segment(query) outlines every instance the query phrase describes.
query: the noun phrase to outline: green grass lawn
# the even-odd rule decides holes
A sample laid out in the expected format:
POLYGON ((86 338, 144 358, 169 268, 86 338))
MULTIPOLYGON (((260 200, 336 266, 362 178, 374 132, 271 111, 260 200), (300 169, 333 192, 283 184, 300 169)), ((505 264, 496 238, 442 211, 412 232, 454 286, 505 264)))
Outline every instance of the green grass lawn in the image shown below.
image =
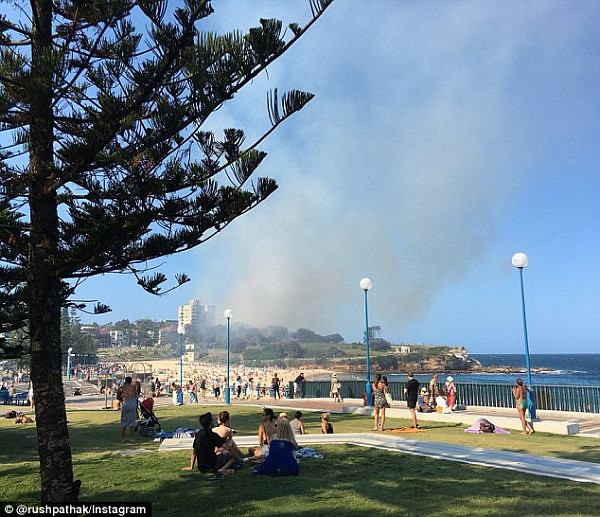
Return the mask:
MULTIPOLYGON (((121 445, 119 435, 119 413, 110 411, 69 411, 69 420, 75 477, 83 481, 80 501, 152 501, 154 516, 233 515, 237 516, 308 515, 315 517, 334 512, 340 516, 386 515, 503 516, 596 516, 600 515, 600 486, 434 459, 354 446, 339 445, 315 446, 316 451, 325 455, 324 460, 302 459, 300 476, 276 478, 253 476, 248 465, 224 481, 210 482, 207 475, 180 470, 189 460, 189 452, 150 453, 124 457, 117 452, 129 448, 159 449, 157 443, 138 437, 133 445, 121 445)), ((463 431, 465 426, 425 423, 426 433, 411 435, 411 439, 439 441, 590 461, 600 463, 600 443, 596 440, 539 433, 533 436, 509 435, 472 435, 463 431)), ((15 425, 12 420, 0 419, 0 501, 27 502, 38 500, 39 484, 34 425, 15 425)), ((225 407, 158 407, 156 413, 165 429, 197 426, 197 416, 208 409, 215 414, 225 407)), ((232 406, 232 425, 240 435, 255 433, 259 422, 260 407, 232 406)), ((336 432, 369 431, 373 422, 365 416, 334 414, 332 418, 336 432)), ((306 412, 304 419, 310 432, 318 432, 319 414, 306 412)), ((389 419, 388 426, 401 427, 408 424, 407 420, 389 419)))

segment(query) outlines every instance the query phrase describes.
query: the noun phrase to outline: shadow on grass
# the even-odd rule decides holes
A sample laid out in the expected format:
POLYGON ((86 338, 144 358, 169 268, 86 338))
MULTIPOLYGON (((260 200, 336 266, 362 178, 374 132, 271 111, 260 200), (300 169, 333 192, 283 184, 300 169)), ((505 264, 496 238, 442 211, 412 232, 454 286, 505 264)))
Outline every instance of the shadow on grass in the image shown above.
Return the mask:
MULTIPOLYGON (((580 452, 575 452, 564 455, 561 451, 555 451, 554 450, 555 454, 575 460, 590 462, 600 463, 600 442, 597 446, 593 445, 584 445, 580 447, 580 452)), ((599 506, 599 510, 598 514, 600 515, 600 503, 599 506)))
MULTIPOLYGON (((162 453, 155 452, 134 456, 120 456, 116 451, 133 448, 158 449, 158 444, 138 436, 132 446, 119 443, 120 412, 69 412, 69 430, 73 453, 75 479, 82 479, 81 501, 151 501, 155 516, 232 514, 237 516, 302 515, 318 516, 335 510, 338 515, 388 515, 403 512, 420 515, 549 515, 598 515, 599 486, 427 458, 380 450, 344 445, 314 446, 326 456, 324 460, 304 459, 301 463, 301 474, 296 477, 273 478, 253 476, 248 466, 225 481, 209 482, 206 475, 181 470, 189 461, 189 451, 162 453)), ((29 500, 38 497, 37 450, 34 426, 18 428, 12 422, 0 422, 0 473, 4 479, 0 493, 5 500, 29 500)), ((196 427, 198 415, 209 410, 216 416, 224 407, 193 406, 189 408, 157 408, 156 413, 164 429, 172 430, 178 427, 196 427)), ((503 443, 504 449, 514 444, 523 444, 519 451, 531 454, 535 443, 557 445, 565 440, 541 434, 534 439, 499 442, 500 436, 475 435, 473 445, 485 447, 489 443, 503 443)), ((261 407, 247 408, 228 408, 232 414, 232 425, 241 435, 254 434, 260 421, 261 407)), ((373 419, 337 413, 333 418, 336 432, 368 431, 373 419)), ((579 459, 598 458, 599 448, 575 439, 576 452, 557 451, 562 457, 586 456, 579 459)), ((427 429, 438 436, 463 437, 460 424, 427 425, 427 429)), ((306 411, 304 420, 311 433, 318 433, 319 414, 306 411)), ((389 419, 393 426, 403 426, 403 419, 389 419)))
POLYGON ((302 459, 300 476, 273 478, 253 475, 250 468, 245 468, 224 481, 210 482, 207 475, 179 470, 188 460, 187 453, 159 453, 118 460, 114 457, 104 457, 79 465, 84 472, 81 500, 124 501, 152 501, 154 515, 214 515, 217 510, 219 514, 243 516, 298 515, 322 515, 334 508, 337 514, 346 516, 385 515, 408 513, 419 515, 593 515, 600 493, 598 486, 533 476, 510 471, 493 469, 352 446, 328 445, 316 449, 325 455, 324 460, 302 459), (448 497, 420 497, 428 483, 438 483, 448 497), (91 473, 112 472, 115 479, 99 479, 91 473))

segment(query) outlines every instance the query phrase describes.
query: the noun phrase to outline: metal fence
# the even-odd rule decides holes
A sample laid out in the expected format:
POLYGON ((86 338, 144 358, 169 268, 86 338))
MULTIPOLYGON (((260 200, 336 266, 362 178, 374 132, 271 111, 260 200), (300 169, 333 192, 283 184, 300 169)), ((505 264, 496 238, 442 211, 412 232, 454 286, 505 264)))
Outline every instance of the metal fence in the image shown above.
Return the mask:
MULTIPOLYGON (((600 386, 578 386, 536 385, 535 389, 536 407, 542 410, 551 410, 581 412, 600 413, 600 386)), ((480 406, 510 408, 516 407, 510 384, 455 383, 457 390, 457 404, 464 404, 468 406, 480 406)), ((304 396, 308 398, 328 398, 330 390, 330 381, 310 381, 305 383, 305 391, 304 396)), ((342 386, 341 391, 343 398, 363 398, 365 387, 365 381, 341 381, 342 386)), ((394 400, 401 401, 407 400, 404 394, 405 382, 393 382, 388 386, 394 400)), ((439 390, 444 387, 440 383, 439 390)))

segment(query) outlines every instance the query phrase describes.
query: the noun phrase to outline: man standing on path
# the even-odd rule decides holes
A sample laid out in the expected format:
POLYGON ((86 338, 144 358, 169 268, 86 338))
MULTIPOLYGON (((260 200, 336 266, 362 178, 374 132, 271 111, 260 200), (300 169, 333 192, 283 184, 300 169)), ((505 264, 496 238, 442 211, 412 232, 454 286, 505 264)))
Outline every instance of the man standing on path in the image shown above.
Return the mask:
POLYGON ((122 440, 124 443, 128 441, 133 441, 135 432, 137 413, 137 391, 136 387, 132 382, 132 378, 128 375, 125 379, 124 385, 120 388, 116 397, 122 401, 121 420, 121 429, 120 431, 122 440), (126 441, 125 434, 126 427, 129 427, 130 433, 130 439, 126 441))
POLYGON ((304 398, 304 391, 305 381, 304 374, 300 373, 296 378, 294 382, 294 398, 304 398))
POLYGON ((280 381, 277 375, 277 373, 275 373, 272 379, 272 383, 273 399, 279 399, 281 398, 280 391, 280 381))
POLYGON ((420 383, 414 378, 413 372, 408 372, 408 381, 404 390, 404 392, 407 397, 407 405, 410 410, 413 423, 413 428, 419 428, 417 421, 416 412, 415 408, 417 403, 418 396, 420 383))

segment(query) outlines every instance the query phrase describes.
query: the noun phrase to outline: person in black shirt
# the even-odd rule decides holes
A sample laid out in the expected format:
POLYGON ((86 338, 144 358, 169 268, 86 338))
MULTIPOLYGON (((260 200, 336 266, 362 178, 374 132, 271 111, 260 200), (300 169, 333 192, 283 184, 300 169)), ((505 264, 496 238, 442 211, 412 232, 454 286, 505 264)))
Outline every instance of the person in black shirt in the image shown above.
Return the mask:
POLYGON ((275 373, 273 378, 272 379, 272 383, 273 399, 281 399, 280 390, 280 380, 277 375, 277 373, 275 373))
POLYGON ((419 428, 419 425, 417 423, 416 411, 415 410, 417 402, 419 390, 420 383, 415 379, 414 380, 413 372, 408 372, 408 381, 404 390, 404 392, 407 397, 407 405, 410 410, 412 418, 413 424, 413 428, 419 428))
POLYGON ((294 382, 294 398, 304 398, 305 377, 303 373, 300 373, 296 378, 294 382))
POLYGON ((194 453, 198 463, 198 468, 202 473, 212 472, 217 474, 218 476, 223 477, 233 472, 231 468, 236 461, 236 457, 231 457, 223 451, 220 455, 215 452, 224 445, 225 439, 212 431, 213 425, 213 420, 211 412, 200 415, 199 420, 202 428, 196 435, 193 444, 194 453))

